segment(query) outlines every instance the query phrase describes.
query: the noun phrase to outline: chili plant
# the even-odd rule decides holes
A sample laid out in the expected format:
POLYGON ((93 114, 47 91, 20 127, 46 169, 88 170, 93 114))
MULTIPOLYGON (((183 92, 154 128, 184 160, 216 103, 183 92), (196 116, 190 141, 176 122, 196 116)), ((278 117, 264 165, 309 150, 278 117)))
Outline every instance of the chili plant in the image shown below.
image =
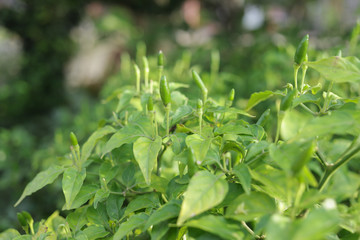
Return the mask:
POLYGON ((116 109, 80 147, 74 133, 70 134, 69 144, 71 151, 65 163, 53 166, 37 175, 27 186, 15 206, 19 204, 28 196, 49 184, 62 175, 62 187, 65 198, 63 209, 67 216, 63 218, 57 210, 47 219, 34 224, 30 215, 26 211, 18 214, 25 236, 12 228, 1 235, 4 239, 200 239, 354 239, 359 237, 360 229, 359 175, 347 167, 348 163, 360 150, 360 115, 358 98, 340 97, 331 91, 334 84, 357 84, 360 80, 360 61, 355 57, 334 56, 316 61, 307 61, 308 35, 302 40, 294 58, 294 86, 289 83, 283 90, 252 93, 245 110, 237 108, 234 88, 220 103, 208 96, 207 88, 197 72, 191 71, 194 83, 200 90, 201 96, 188 97, 180 92, 186 85, 173 82, 164 75, 163 52, 158 55, 158 68, 151 69, 145 56, 142 71, 135 65, 134 84, 114 91, 119 100, 116 109), (306 73, 308 68, 318 71, 330 82, 327 90, 307 84, 306 73), (251 109, 262 101, 275 99, 275 106, 255 118, 251 109), (153 82, 148 76, 153 70, 159 79, 153 82), (300 87, 297 78, 298 70, 303 72, 300 87), (276 131, 271 129, 275 119, 276 131))

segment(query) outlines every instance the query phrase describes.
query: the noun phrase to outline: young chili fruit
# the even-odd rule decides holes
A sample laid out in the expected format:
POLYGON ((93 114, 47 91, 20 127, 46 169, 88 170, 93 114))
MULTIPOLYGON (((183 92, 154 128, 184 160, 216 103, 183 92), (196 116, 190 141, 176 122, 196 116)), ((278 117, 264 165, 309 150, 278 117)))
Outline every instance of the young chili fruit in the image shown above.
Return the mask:
POLYGON ((169 85, 167 81, 166 76, 162 76, 161 78, 160 85, 160 94, 162 101, 165 107, 166 106, 171 102, 171 95, 169 85))
POLYGON ((192 76, 197 86, 201 89, 203 97, 203 101, 206 102, 207 95, 208 91, 205 85, 200 77, 196 71, 192 70, 192 76))
POLYGON ((164 65, 164 55, 162 51, 160 50, 158 54, 158 65, 159 67, 163 67, 164 65))
POLYGON ((74 146, 78 145, 78 143, 76 135, 72 132, 70 134, 71 145, 74 146))
POLYGON ((297 93, 297 90, 296 89, 292 89, 294 90, 289 91, 286 96, 282 99, 280 106, 280 109, 281 111, 285 111, 291 107, 293 100, 295 97, 297 93))
POLYGON ((27 221, 25 217, 24 217, 22 213, 17 213, 17 217, 19 222, 20 222, 20 224, 22 227, 26 227, 27 225, 27 221))
POLYGON ((256 124, 264 127, 264 126, 268 120, 270 116, 270 109, 267 109, 260 117, 256 123, 256 124))
POLYGON ((149 96, 147 106, 147 108, 149 112, 152 111, 153 111, 153 100, 152 96, 149 96))
POLYGON ((294 56, 294 62, 298 65, 300 65, 305 61, 306 57, 307 51, 309 40, 309 36, 307 33, 307 35, 303 37, 303 38, 298 46, 294 56))
POLYGON ((149 70, 150 72, 148 60, 144 55, 142 60, 143 60, 144 73, 144 77, 146 90, 148 90, 149 80, 149 70))
POLYGON ((230 93, 229 94, 228 99, 231 103, 234 99, 235 95, 235 89, 233 89, 235 88, 231 89, 230 93))

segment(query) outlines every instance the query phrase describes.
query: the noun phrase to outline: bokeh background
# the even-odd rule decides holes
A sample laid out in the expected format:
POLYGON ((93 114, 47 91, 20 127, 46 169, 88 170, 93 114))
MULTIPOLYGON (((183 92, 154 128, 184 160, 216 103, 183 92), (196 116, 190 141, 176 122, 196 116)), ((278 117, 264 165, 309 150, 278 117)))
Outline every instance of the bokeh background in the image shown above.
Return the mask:
MULTIPOLYGON (((195 68, 199 71, 214 97, 227 94, 231 88, 236 88, 236 105, 241 108, 253 92, 268 89, 277 89, 292 81, 292 56, 299 41, 305 33, 310 35, 310 59, 320 55, 335 55, 340 49, 344 55, 358 55, 360 51, 355 49, 357 38, 351 37, 360 13, 360 0, 271 0, 116 0, 97 1, 79 0, 0 0, 0 217, 0 232, 10 227, 17 227, 16 212, 24 210, 29 211, 37 221, 48 216, 56 209, 60 209, 63 203, 60 182, 33 195, 16 208, 13 207, 27 183, 40 171, 55 163, 69 151, 68 134, 74 130, 82 143, 112 111, 101 105, 115 87, 134 81, 131 60, 141 65, 141 56, 155 56, 160 49, 166 54, 166 66, 174 66, 171 80, 192 84, 189 68, 195 68)), ((155 63, 155 58, 150 58, 150 64, 155 63)), ((191 87, 187 93, 193 94, 191 87)))

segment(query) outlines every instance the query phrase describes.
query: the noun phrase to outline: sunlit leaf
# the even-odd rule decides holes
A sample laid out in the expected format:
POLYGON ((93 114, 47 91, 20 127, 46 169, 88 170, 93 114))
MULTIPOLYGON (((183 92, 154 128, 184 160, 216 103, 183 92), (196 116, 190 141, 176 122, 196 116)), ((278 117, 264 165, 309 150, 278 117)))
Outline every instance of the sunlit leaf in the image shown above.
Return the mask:
POLYGON ((186 220, 199 214, 221 203, 225 197, 228 190, 228 185, 225 180, 206 171, 201 171, 196 173, 190 181, 189 185, 185 193, 184 200, 181 207, 180 215, 178 219, 177 224, 179 225, 183 224, 186 220))

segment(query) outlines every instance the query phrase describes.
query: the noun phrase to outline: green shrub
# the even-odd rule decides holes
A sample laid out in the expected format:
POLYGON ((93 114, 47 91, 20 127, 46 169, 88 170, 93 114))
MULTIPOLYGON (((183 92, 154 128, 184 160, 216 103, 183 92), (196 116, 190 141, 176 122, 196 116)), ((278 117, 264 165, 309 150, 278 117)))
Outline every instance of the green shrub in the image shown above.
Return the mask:
POLYGON ((100 122, 99 127, 80 148, 73 134, 69 143, 71 152, 60 162, 41 172, 28 184, 16 205, 26 197, 53 182, 62 175, 62 187, 65 197, 64 218, 56 211, 48 219, 35 223, 28 213, 22 212, 17 215, 26 234, 21 236, 15 229, 10 229, 0 235, 4 239, 124 239, 316 239, 340 239, 359 238, 360 229, 358 189, 360 185, 359 167, 346 164, 353 158, 357 158, 360 150, 360 115, 358 97, 349 98, 339 96, 331 92, 333 85, 345 84, 354 85, 360 81, 360 61, 354 57, 335 56, 315 61, 305 61, 294 65, 294 86, 290 83, 283 89, 276 91, 269 90, 252 94, 244 111, 233 106, 234 90, 217 100, 207 95, 207 87, 197 73, 193 71, 193 78, 201 90, 197 97, 189 98, 180 91, 188 85, 174 82, 168 77, 169 89, 165 81, 147 81, 151 79, 161 79, 162 66, 157 69, 151 64, 155 58, 150 59, 150 77, 140 87, 135 79, 141 79, 142 68, 133 79, 133 85, 120 87, 107 97, 108 105, 117 97, 118 102, 112 116, 100 122), (327 89, 307 84, 306 76, 307 68, 315 69, 330 82, 327 89), (275 114, 267 110, 255 119, 249 112, 255 106, 265 100, 274 103, 275 114), (276 130, 272 131, 270 122, 276 122, 276 130), (301 74, 297 80, 298 70, 301 74))

